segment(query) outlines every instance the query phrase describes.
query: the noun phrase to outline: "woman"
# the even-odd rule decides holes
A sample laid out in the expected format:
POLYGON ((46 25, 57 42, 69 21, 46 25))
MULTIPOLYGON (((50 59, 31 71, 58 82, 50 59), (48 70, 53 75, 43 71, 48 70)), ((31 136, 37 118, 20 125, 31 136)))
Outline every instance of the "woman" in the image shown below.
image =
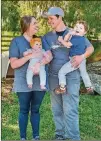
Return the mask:
MULTIPOLYGON (((25 16, 21 18, 21 26, 22 36, 17 37, 13 39, 10 45, 9 54, 10 62, 11 66, 14 70, 14 86, 13 88, 14 90, 17 94, 19 101, 20 108, 19 117, 19 124, 20 134, 21 140, 26 140, 26 131, 28 122, 28 118, 29 110, 31 110, 31 112, 30 119, 33 132, 33 139, 37 140, 41 139, 39 137, 39 128, 40 118, 39 109, 42 101, 45 94, 45 91, 42 91, 40 88, 40 84, 38 75, 33 77, 33 85, 32 89, 28 88, 26 80, 26 73, 28 66, 29 61, 32 56, 38 57, 41 54, 32 54, 25 56, 23 56, 23 52, 24 52, 28 49, 30 49, 30 45, 29 43, 33 36, 34 35, 37 33, 38 29, 38 25, 36 19, 32 16, 25 16)), ((47 57, 43 59, 40 63, 37 63, 36 66, 40 66, 41 62, 42 64, 47 64, 50 60, 47 54, 47 57)), ((37 70, 36 70, 37 72, 39 71, 37 70)), ((34 71, 35 73, 35 70, 34 71)))

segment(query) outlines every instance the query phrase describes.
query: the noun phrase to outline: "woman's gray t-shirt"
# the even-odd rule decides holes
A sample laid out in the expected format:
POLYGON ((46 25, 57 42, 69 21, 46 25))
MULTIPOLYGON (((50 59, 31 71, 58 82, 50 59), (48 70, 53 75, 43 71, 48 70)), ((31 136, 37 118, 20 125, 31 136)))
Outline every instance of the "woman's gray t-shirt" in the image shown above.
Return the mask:
MULTIPOLYGON (((16 92, 22 92, 37 91, 41 91, 40 86, 40 82, 39 77, 38 75, 33 77, 33 85, 32 89, 28 88, 28 86, 26 80, 26 74, 29 62, 29 61, 27 62, 22 66, 18 68, 14 69, 14 78, 13 91, 16 92)), ((11 41, 11 42, 9 50, 9 58, 15 57, 18 58, 22 58, 23 56, 23 52, 28 51, 26 50, 31 48, 29 43, 25 38, 24 36, 20 36, 15 38, 11 41)))

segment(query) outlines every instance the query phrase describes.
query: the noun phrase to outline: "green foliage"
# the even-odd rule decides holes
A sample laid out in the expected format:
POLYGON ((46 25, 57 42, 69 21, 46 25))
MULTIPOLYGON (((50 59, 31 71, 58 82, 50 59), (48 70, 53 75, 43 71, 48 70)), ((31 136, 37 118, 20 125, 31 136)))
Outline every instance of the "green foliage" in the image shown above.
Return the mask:
POLYGON ((82 1, 84 0, 76 1, 38 1, 4 1, 2 0, 2 30, 13 31, 19 31, 20 29, 20 27, 19 22, 21 17, 25 15, 34 15, 39 21, 40 29, 38 34, 41 35, 42 35, 49 31, 50 29, 51 28, 47 26, 47 22, 46 19, 42 18, 41 15, 42 11, 47 11, 48 8, 52 6, 58 6, 64 9, 65 15, 64 20, 67 25, 71 27, 72 27, 75 22, 79 19, 81 19, 86 20, 90 28, 88 35, 93 35, 94 37, 98 37, 98 34, 101 33, 101 1, 82 1))
POLYGON ((69 1, 68 4, 68 8, 67 6, 65 13, 66 11, 65 18, 64 17, 65 21, 70 25, 68 26, 73 26, 73 25, 76 21, 81 19, 86 21, 87 22, 89 26, 89 30, 88 35, 89 36, 93 34, 95 38, 96 37, 97 38, 99 33, 101 33, 101 27, 100 29, 101 25, 101 1, 69 1))
POLYGON ((20 18, 19 14, 20 16, 19 12, 19 8, 18 1, 3 1, 1 2, 2 10, 2 30, 11 31, 19 31, 19 16, 20 18))

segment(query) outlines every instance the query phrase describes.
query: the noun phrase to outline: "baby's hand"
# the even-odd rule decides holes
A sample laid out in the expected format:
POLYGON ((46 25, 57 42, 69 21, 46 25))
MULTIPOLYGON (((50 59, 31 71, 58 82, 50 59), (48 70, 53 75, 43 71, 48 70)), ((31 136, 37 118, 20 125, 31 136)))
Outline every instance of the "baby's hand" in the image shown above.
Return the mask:
POLYGON ((63 37, 61 36, 59 36, 58 39, 59 42, 62 42, 63 41, 63 37))
POLYGON ((73 30, 70 30, 69 34, 71 35, 75 35, 76 33, 76 31, 72 29, 73 30))
POLYGON ((23 56, 27 56, 28 54, 27 50, 26 52, 23 53, 23 56))
POLYGON ((31 51, 33 50, 29 49, 27 50, 28 54, 31 54, 33 52, 31 51))

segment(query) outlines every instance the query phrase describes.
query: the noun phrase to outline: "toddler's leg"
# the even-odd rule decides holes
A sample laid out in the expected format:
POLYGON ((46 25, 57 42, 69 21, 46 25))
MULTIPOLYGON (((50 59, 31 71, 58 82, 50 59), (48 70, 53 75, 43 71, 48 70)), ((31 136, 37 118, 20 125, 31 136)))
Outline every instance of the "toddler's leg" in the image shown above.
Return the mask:
POLYGON ((41 66, 40 69, 40 74, 39 72, 40 80, 40 85, 42 90, 46 90, 46 75, 45 66, 41 66))
POLYGON ((86 60, 83 60, 82 63, 81 63, 79 68, 80 72, 82 78, 86 88, 90 90, 87 91, 91 90, 93 93, 93 89, 90 78, 86 69, 86 60))
POLYGON ((77 68, 72 67, 72 65, 70 61, 68 62, 62 66, 62 67, 59 71, 58 75, 59 81, 59 85, 66 85, 66 74, 75 70, 77 68))
POLYGON ((66 91, 66 87, 65 89, 66 83, 66 74, 70 72, 75 70, 77 68, 73 68, 71 62, 70 61, 68 62, 62 66, 62 67, 59 71, 58 75, 60 88, 56 88, 55 91, 55 93, 60 94, 61 93, 65 93, 66 91))

